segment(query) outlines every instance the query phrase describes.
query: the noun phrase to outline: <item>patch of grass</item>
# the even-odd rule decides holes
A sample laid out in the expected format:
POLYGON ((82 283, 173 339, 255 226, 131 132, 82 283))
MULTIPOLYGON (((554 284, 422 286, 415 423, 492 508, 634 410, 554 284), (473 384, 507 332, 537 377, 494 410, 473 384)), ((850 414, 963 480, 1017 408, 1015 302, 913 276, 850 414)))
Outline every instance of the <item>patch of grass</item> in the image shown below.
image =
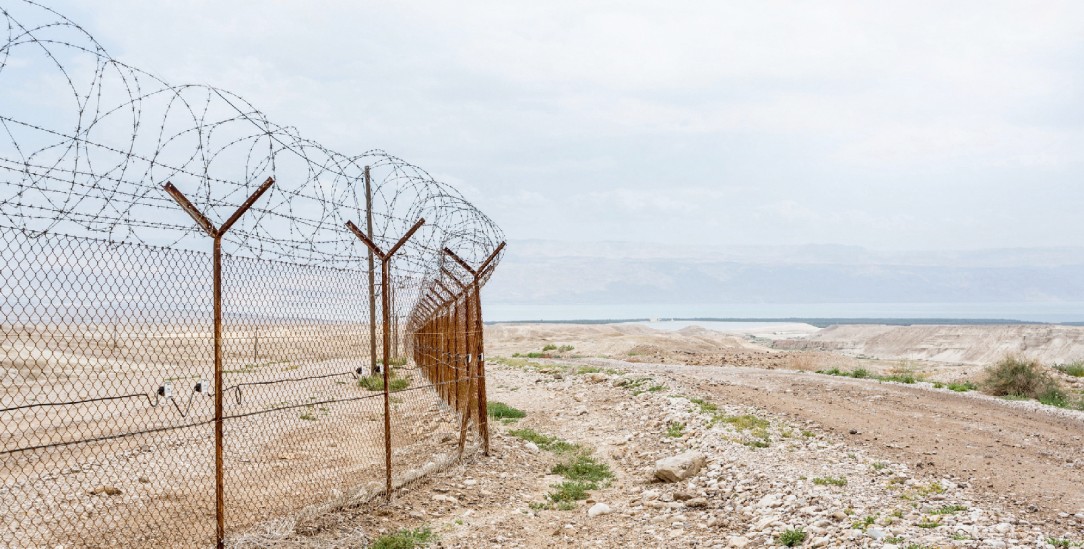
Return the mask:
POLYGON ((916 492, 920 495, 925 496, 936 494, 943 494, 945 491, 944 487, 938 482, 934 481, 926 485, 921 485, 916 488, 916 492))
POLYGON ((1071 542, 1069 539, 1048 537, 1046 541, 1048 544, 1053 546, 1058 549, 1067 549, 1071 547, 1071 542))
POLYGON ((882 382, 895 382, 907 384, 914 384, 919 380, 915 375, 908 373, 903 373, 901 374, 894 374, 886 376, 878 376, 875 378, 882 382))
POLYGON ((697 398, 693 398, 689 401, 697 405, 701 413, 712 414, 718 411, 718 407, 713 403, 697 398))
POLYGON ((884 469, 888 466, 886 463, 882 462, 876 462, 871 465, 873 469, 879 471, 884 469))
POLYGON ((959 512, 966 511, 969 509, 965 506, 959 505, 954 504, 952 505, 945 505, 937 509, 930 511, 930 514, 935 515, 950 515, 959 512))
POLYGON ((893 536, 885 538, 885 543, 897 545, 901 544, 906 540, 902 537, 898 536, 893 536))
POLYGON ((898 373, 884 376, 874 374, 864 368, 860 368, 850 371, 840 370, 838 367, 826 370, 818 370, 816 373, 827 375, 856 378, 854 379, 872 379, 884 382, 897 382, 909 384, 916 383, 920 379, 913 374, 908 372, 898 373))
POLYGON ((565 441, 557 437, 542 434, 529 428, 514 430, 509 431, 507 434, 535 443, 539 448, 561 454, 584 451, 582 446, 565 441))
POLYGON ((932 520, 928 518, 924 518, 923 520, 915 524, 917 527, 925 529, 931 529, 936 528, 941 526, 940 520, 932 520))
POLYGON ((578 481, 565 481, 552 486, 553 490, 545 496, 551 503, 572 502, 586 500, 588 497, 588 490, 593 489, 596 487, 593 483, 578 481))
POLYGON ((315 415, 310 411, 307 411, 300 414, 299 419, 305 420, 308 421, 316 421, 317 419, 315 415))
POLYGON ((869 526, 875 525, 876 517, 868 514, 865 518, 860 521, 857 521, 852 524, 852 529, 866 530, 869 526))
POLYGON ((558 349, 558 346, 554 344, 547 344, 542 347, 542 351, 544 352, 553 351, 558 349))
MULTIPOLYGON (((384 378, 382 373, 378 373, 363 377, 358 380, 358 385, 363 388, 370 391, 384 391, 384 378)), ((409 379, 396 376, 393 371, 389 373, 389 392, 395 392, 404 390, 410 386, 410 381, 409 379)))
POLYGON ((580 366, 576 371, 577 374, 601 373, 603 370, 602 368, 594 366, 580 366))
POLYGON ((813 432, 806 430, 801 430, 801 435, 806 438, 812 438, 816 436, 813 432))
POLYGON ((588 485, 588 489, 596 489, 599 483, 609 482, 613 477, 613 473, 607 464, 599 462, 592 457, 583 453, 579 453, 567 461, 555 465, 550 472, 554 474, 559 474, 572 481, 584 482, 588 485))
POLYGON ((1084 361, 1079 361, 1069 364, 1063 364, 1055 365, 1054 367, 1061 372, 1073 377, 1084 377, 1084 361))
POLYGON ((670 422, 667 428, 667 436, 675 438, 680 438, 684 434, 685 424, 680 422, 670 422))
POLYGON ((649 387, 648 387, 647 391, 650 392, 657 392, 664 391, 668 388, 664 385, 658 384, 656 384, 649 387))
POLYGON ((428 527, 408 530, 400 530, 394 533, 381 536, 375 540, 371 546, 372 549, 413 549, 419 547, 424 547, 435 541, 437 537, 428 527))
POLYGON ((729 424, 738 430, 765 430, 770 426, 770 422, 750 414, 735 416, 726 415, 713 418, 713 424, 717 421, 729 424))
POLYGON ((807 539, 807 534, 801 527, 796 529, 788 529, 781 533, 778 538, 778 542, 782 545, 788 547, 794 547, 802 544, 807 539))
POLYGON ((978 388, 977 385, 969 381, 965 381, 961 382, 951 382, 946 386, 951 390, 957 392, 966 392, 975 390, 978 388))
POLYGON ((847 479, 844 477, 833 477, 830 476, 826 477, 816 477, 811 481, 816 485, 825 485, 842 487, 847 485, 847 479))
POLYGON ((945 387, 945 385, 943 383, 939 382, 935 382, 934 381, 933 386, 935 389, 940 389, 945 387))
POLYGON ((487 413, 489 417, 500 419, 520 419, 526 417, 526 412, 498 401, 489 401, 487 405, 487 413))
POLYGON ((562 345, 558 347, 557 346, 557 351, 561 353, 565 353, 574 350, 574 346, 565 344, 567 345, 562 345))
POLYGON ((1042 397, 1050 401, 1060 396, 1064 398, 1064 394, 1058 382, 1049 373, 1045 371, 1037 360, 1028 361, 1014 356, 1008 356, 995 364, 985 369, 985 379, 982 383, 983 392, 996 396, 1007 396, 1012 395, 1025 397, 1038 400, 1042 397))

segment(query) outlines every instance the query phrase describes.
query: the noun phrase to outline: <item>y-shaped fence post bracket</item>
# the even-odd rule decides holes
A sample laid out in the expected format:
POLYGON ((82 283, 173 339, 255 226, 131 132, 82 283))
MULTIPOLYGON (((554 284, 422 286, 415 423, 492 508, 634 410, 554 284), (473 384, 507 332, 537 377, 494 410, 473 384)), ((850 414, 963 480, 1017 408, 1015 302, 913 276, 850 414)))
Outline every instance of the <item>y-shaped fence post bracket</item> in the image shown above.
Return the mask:
POLYGON ((347 228, 353 233, 381 260, 382 313, 383 349, 383 386, 385 438, 386 480, 386 500, 390 502, 392 497, 392 460, 391 441, 389 380, 390 364, 390 329, 391 323, 390 312, 390 294, 387 290, 390 286, 390 260, 394 255, 413 235, 425 222, 424 218, 420 218, 387 252, 382 251, 374 242, 350 221, 346 221, 347 228))
POLYGON ((224 547, 225 533, 225 513, 223 395, 223 342, 221 244, 222 238, 230 229, 275 182, 270 176, 258 189, 243 202, 221 227, 215 228, 212 222, 189 201, 186 196, 169 181, 164 185, 164 189, 180 206, 213 240, 213 307, 214 341, 215 456, 216 496, 216 546, 220 549, 224 547))
POLYGON ((506 242, 501 242, 494 250, 482 263, 478 269, 474 269, 450 249, 446 247, 442 251, 472 275, 473 279, 471 283, 473 298, 475 324, 474 329, 477 339, 477 359, 476 368, 478 384, 478 417, 479 429, 483 438, 483 452, 487 457, 490 453, 490 441, 488 425, 486 386, 485 381, 484 340, 479 282, 489 267, 505 246, 506 242))

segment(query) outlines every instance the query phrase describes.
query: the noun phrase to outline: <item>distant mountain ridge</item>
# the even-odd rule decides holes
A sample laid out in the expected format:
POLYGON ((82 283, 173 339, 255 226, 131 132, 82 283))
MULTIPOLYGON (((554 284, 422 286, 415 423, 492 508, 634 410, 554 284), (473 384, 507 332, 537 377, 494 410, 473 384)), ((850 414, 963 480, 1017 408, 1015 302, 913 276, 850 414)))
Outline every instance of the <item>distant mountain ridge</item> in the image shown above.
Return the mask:
POLYGON ((1005 249, 966 251, 874 251, 859 247, 830 245, 700 248, 619 242, 564 243, 552 241, 526 240, 511 242, 500 268, 487 288, 487 300, 496 303, 536 304, 721 303, 1034 302, 1084 302, 1084 247, 1005 249))

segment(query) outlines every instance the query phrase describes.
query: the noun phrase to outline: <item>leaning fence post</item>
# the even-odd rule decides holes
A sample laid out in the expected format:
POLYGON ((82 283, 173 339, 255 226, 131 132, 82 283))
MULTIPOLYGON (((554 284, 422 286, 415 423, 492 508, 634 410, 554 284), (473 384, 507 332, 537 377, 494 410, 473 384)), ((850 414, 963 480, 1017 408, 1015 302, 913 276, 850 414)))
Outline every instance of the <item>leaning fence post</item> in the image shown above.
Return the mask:
POLYGON ((216 501, 216 546, 224 549, 225 529, 224 441, 223 384, 223 354, 222 283, 221 246, 222 238, 240 218, 274 183, 274 179, 269 177, 227 220, 221 227, 215 228, 211 221, 190 202, 181 191, 170 182, 165 183, 164 189, 196 222, 213 240, 213 300, 214 352, 215 457, 216 501))
POLYGON ((392 461, 391 440, 389 378, 390 367, 389 363, 390 339, 390 310, 389 303, 390 261, 393 256, 425 222, 424 218, 420 218, 387 252, 382 251, 378 246, 350 221, 346 223, 347 228, 361 240, 381 262, 382 303, 383 321, 382 332, 383 338, 383 383, 385 438, 386 477, 386 499, 390 502, 392 495, 392 461))

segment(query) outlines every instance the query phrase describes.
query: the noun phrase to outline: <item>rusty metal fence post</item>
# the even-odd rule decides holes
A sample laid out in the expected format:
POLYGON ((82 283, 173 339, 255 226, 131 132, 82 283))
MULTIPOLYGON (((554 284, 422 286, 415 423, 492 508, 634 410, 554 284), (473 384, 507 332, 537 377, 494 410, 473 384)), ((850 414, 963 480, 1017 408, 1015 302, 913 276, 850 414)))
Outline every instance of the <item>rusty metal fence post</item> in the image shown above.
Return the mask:
POLYGON ((381 262, 382 300, 383 321, 382 325, 383 347, 383 389, 385 442, 386 478, 386 499, 390 502, 392 495, 392 453, 391 440, 389 379, 390 365, 390 337, 391 311, 389 302, 390 262, 395 253, 402 247, 425 222, 424 218, 417 221, 387 252, 382 251, 378 246, 350 221, 346 223, 347 228, 359 238, 381 262))
POLYGON ((225 486, 224 481, 223 366, 222 269, 222 238, 241 217, 274 183, 274 178, 269 178, 217 229, 211 221, 190 202, 185 195, 170 182, 165 183, 164 189, 178 204, 213 240, 213 302, 214 346, 214 410, 216 513, 216 544, 220 549, 224 547, 225 537, 225 486))
MULTIPOLYGON (((475 348, 472 354, 476 360, 475 373, 472 377, 477 377, 478 422, 483 441, 484 454, 488 456, 490 452, 490 439, 489 435, 484 360, 484 340, 480 292, 480 284, 490 266, 505 246, 505 242, 501 242, 497 247, 483 262, 477 269, 473 268, 450 249, 444 248, 443 252, 457 263, 473 277, 470 286, 471 301, 474 309, 474 320, 472 328, 475 333, 475 348)), ((468 362, 472 357, 468 356, 468 362)))

